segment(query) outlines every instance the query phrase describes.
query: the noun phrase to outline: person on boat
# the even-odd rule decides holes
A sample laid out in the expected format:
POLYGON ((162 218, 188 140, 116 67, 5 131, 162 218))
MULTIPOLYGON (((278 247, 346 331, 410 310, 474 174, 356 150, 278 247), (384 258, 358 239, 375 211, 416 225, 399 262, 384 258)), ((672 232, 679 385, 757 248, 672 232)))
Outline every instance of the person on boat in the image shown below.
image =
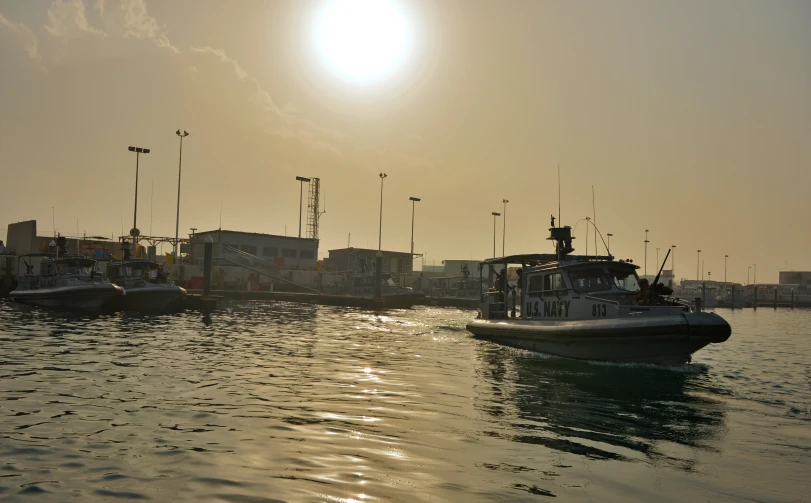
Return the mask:
POLYGON ((649 282, 646 278, 642 278, 639 282, 640 291, 637 293, 636 304, 644 305, 649 303, 650 292, 649 287, 649 282))

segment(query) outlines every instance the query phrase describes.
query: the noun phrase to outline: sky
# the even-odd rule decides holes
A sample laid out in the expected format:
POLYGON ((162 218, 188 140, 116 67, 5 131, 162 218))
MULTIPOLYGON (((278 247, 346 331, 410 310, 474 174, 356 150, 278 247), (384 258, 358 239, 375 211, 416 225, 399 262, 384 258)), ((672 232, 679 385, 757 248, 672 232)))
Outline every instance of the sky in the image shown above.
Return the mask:
MULTIPOLYGON (((319 255, 344 246, 377 247, 382 172, 387 173, 383 187, 382 248, 409 251, 413 195, 422 199, 415 206, 414 247, 429 265, 448 259, 480 259, 493 256, 493 211, 507 214, 496 219, 496 253, 516 254, 553 251, 547 237, 551 214, 558 215, 558 165, 562 222, 575 228, 577 254, 586 252, 586 216, 593 217, 601 234, 612 233, 611 253, 645 267, 645 235, 648 228, 647 272, 654 275, 669 246, 675 245, 675 276, 695 280, 697 266, 722 281, 726 254, 728 281, 744 282, 756 263, 758 283, 777 282, 778 270, 811 270, 811 236, 806 218, 811 211, 811 3, 804 1, 715 0, 707 1, 382 0, 391 10, 368 4, 335 7, 331 1, 95 0, 0 0, 0 236, 10 222, 37 219, 39 234, 121 235, 132 228, 136 163, 128 145, 152 149, 140 158, 137 225, 144 235, 174 236, 177 199, 179 128, 190 133, 184 140, 179 231, 222 229, 297 235, 299 216, 299 176, 320 177, 323 196, 319 255)), ((588 252, 594 254, 594 229, 589 226, 588 252)))

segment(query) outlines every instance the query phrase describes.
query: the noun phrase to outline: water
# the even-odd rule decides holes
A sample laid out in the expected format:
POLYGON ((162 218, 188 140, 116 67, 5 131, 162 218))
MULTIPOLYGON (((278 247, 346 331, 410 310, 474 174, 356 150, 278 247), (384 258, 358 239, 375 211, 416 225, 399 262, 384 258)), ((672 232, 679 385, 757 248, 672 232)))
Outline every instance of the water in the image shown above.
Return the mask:
POLYGON ((811 455, 811 310, 719 311, 734 327, 730 341, 698 351, 692 364, 677 369, 581 362, 523 352, 474 339, 463 329, 470 312, 426 308, 377 314, 345 308, 255 303, 232 304, 208 318, 195 313, 153 317, 122 315, 87 317, 0 303, 0 498, 9 501, 101 501, 134 500, 252 503, 282 501, 364 502, 545 501, 554 496, 566 501, 808 501, 811 455))

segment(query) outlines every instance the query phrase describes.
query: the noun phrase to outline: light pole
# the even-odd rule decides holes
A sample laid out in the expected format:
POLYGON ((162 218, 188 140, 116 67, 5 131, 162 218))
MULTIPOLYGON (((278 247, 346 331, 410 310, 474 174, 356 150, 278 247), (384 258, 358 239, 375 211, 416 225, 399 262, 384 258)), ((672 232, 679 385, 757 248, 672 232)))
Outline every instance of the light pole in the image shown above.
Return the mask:
POLYGON ((501 214, 497 212, 492 212, 492 214, 494 218, 494 235, 493 240, 494 238, 493 245, 493 258, 497 257, 496 256, 496 218, 497 216, 501 216, 501 214))
POLYGON ((382 220, 383 198, 383 180, 387 177, 386 173, 380 172, 379 176, 381 180, 380 206, 379 227, 379 244, 378 251, 380 252, 382 249, 382 220))
POLYGON ((724 273, 724 293, 725 299, 727 296, 727 288, 728 290, 727 281, 727 260, 729 256, 725 254, 724 273))
POLYGON ((414 225, 415 207, 415 203, 421 201, 421 198, 411 197, 409 199, 412 203, 412 214, 411 237, 411 252, 412 260, 413 262, 414 248, 414 225))
POLYGON ((139 157, 141 153, 147 154, 150 153, 150 149, 138 147, 128 146, 128 151, 136 153, 136 168, 135 191, 134 213, 133 222, 133 227, 130 233, 133 238, 133 251, 137 257, 137 237, 139 234, 137 227, 137 208, 138 186, 139 164, 139 157))
POLYGON ((757 285, 756 280, 756 264, 753 264, 754 268, 753 269, 753 284, 757 285))
POLYGON ((747 287, 750 283, 750 274, 752 267, 750 266, 748 267, 747 276, 747 287))
POLYGON ((644 275, 647 276, 647 246, 649 242, 648 238, 648 234, 649 230, 647 228, 645 231, 645 242, 644 240, 645 246, 644 269, 644 275))
POLYGON ((607 233, 608 240, 607 243, 607 252, 610 256, 610 238, 614 235, 610 233, 607 233))
POLYGON ((179 157, 178 180, 177 212, 176 217, 176 234, 175 238, 174 255, 176 259, 179 254, 178 231, 179 233, 179 211, 180 197, 181 179, 182 157, 182 148, 183 138, 190 134, 184 130, 182 134, 180 129, 176 130, 176 135, 180 137, 179 157))
POLYGON ((509 200, 505 199, 503 199, 504 208, 503 213, 504 217, 503 222, 503 229, 502 250, 502 256, 505 256, 505 250, 506 228, 506 206, 508 202, 509 204, 509 200))
POLYGON ((699 273, 700 257, 701 249, 697 250, 697 266, 696 279, 698 282, 699 278, 699 273))

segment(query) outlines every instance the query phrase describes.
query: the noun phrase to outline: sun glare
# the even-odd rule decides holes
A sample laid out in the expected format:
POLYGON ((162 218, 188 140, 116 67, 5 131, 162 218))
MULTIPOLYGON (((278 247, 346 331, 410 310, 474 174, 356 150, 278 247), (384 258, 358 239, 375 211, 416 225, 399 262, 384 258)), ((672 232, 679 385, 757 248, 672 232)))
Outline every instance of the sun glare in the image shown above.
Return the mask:
POLYGON ((367 85, 386 80, 403 67, 412 49, 413 30, 406 12, 397 0, 327 0, 316 14, 313 33, 316 51, 323 64, 340 79, 355 84, 367 85))

